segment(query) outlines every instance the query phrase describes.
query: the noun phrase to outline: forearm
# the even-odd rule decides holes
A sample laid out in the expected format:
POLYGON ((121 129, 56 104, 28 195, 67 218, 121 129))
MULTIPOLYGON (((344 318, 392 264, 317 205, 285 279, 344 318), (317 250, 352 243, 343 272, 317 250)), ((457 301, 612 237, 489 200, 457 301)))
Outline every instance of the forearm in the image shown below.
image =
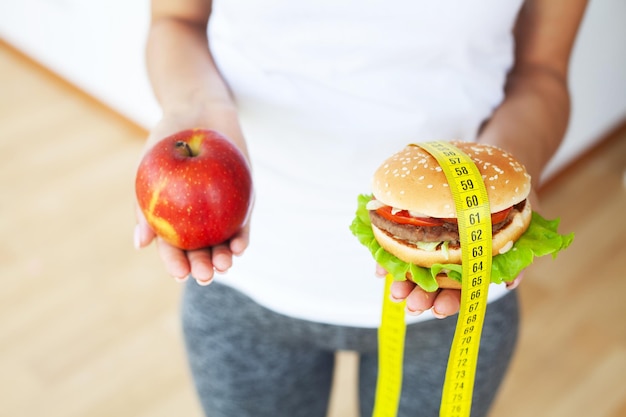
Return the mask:
MULTIPOLYGON (((226 83, 221 76, 212 58, 206 33, 212 3, 208 0, 151 0, 151 21, 146 48, 146 64, 154 93, 163 111, 162 119, 152 128, 146 144, 146 150, 165 137, 189 128, 203 128, 216 130, 231 140, 247 157, 248 153, 238 119, 237 110, 226 83)), ((248 244, 249 225, 244 226, 226 243, 191 251, 184 251, 160 239, 158 246, 159 254, 170 274, 180 280, 192 275, 201 285, 206 285, 213 279, 215 271, 226 271, 232 266, 232 257, 243 253, 248 244)), ((135 244, 138 249, 147 246, 157 236, 148 224, 142 212, 138 208, 137 213, 138 224, 135 230, 135 244)))
POLYGON ((186 21, 181 19, 166 17, 152 19, 146 50, 147 68, 154 93, 163 111, 163 117, 169 125, 178 124, 178 129, 198 127, 210 128, 218 131, 230 138, 246 153, 246 148, 237 117, 237 111, 227 86, 220 74, 210 54, 206 32, 206 23, 186 21))
POLYGON ((479 141, 496 145, 510 152, 525 165, 533 180, 533 186, 537 187, 543 170, 560 145, 566 131, 570 112, 570 98, 565 78, 546 69, 529 67, 511 74, 506 87, 506 98, 496 110, 480 134, 479 141))
POLYGON ((514 67, 509 75, 505 89, 505 100, 496 110, 479 137, 480 141, 497 145, 509 151, 525 165, 532 178, 536 190, 543 170, 558 148, 566 132, 570 111, 570 98, 567 84, 569 61, 577 31, 583 16, 587 0, 526 0, 517 20, 514 32, 516 46, 514 67))

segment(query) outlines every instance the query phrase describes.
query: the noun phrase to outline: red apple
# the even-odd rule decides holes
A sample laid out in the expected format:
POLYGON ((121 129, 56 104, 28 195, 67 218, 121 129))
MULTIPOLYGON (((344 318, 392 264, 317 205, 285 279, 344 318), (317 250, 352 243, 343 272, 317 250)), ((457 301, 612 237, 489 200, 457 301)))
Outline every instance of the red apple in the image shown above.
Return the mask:
POLYGON ((241 228, 247 217, 252 197, 252 179, 246 159, 235 145, 215 130, 191 129, 179 132, 160 141, 145 154, 138 168, 135 185, 137 201, 150 226, 158 236, 180 249, 189 250, 212 246, 227 241, 241 228))

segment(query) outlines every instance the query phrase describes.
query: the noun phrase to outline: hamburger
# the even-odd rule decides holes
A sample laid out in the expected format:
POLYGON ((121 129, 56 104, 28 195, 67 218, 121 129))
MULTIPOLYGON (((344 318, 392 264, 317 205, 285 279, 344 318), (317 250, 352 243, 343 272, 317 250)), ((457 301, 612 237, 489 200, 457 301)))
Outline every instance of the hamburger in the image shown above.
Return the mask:
MULTIPOLYGON (((409 145, 387 159, 374 173, 372 180, 372 194, 360 196, 356 217, 350 229, 372 253, 377 262, 398 280, 411 279, 427 291, 434 291, 440 288, 461 288, 461 248, 454 200, 446 176, 435 158, 419 146, 409 145)), ((484 181, 490 203, 492 232, 492 282, 499 283, 511 281, 538 256, 557 253, 571 243, 574 234, 561 235, 557 232, 558 220, 549 222, 533 211, 528 198, 531 189, 531 178, 522 164, 509 153, 499 148, 485 144, 466 142, 451 142, 474 161, 484 181)))

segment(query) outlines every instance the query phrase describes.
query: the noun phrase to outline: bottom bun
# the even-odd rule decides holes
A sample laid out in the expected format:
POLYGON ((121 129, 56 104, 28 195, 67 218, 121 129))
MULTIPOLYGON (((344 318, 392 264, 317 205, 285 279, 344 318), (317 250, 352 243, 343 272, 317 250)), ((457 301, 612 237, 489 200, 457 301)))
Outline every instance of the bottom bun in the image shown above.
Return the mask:
MULTIPOLYGON (((449 249, 446 254, 443 250, 428 251, 420 249, 408 242, 396 239, 390 234, 380 229, 372 224, 373 235, 382 248, 405 262, 428 268, 435 264, 439 263, 462 264, 462 254, 460 248, 454 249, 449 249)), ((525 232, 529 225, 532 217, 532 211, 531 206, 527 200, 522 211, 515 214, 509 224, 505 227, 497 232, 493 237, 492 250, 493 256, 503 253, 509 250, 517 239, 525 232)))
POLYGON ((462 288, 462 284, 458 281, 452 278, 451 279, 448 275, 441 273, 436 276, 436 280, 440 289, 460 289, 462 288))

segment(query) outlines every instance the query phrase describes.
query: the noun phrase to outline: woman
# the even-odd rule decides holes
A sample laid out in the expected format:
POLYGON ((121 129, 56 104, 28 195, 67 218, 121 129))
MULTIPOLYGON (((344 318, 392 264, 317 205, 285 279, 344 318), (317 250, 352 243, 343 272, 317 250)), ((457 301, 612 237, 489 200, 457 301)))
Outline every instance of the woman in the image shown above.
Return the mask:
MULTIPOLYGON (((146 147, 177 131, 195 126, 217 130, 231 139, 244 153, 253 166, 256 200, 251 220, 234 238, 223 244, 195 251, 181 251, 156 238, 140 214, 135 234, 136 247, 144 247, 155 239, 166 270, 179 281, 188 281, 183 302, 183 319, 189 359, 201 402, 208 416, 325 416, 331 382, 335 350, 354 350, 360 353, 359 391, 362 416, 371 414, 377 369, 376 328, 379 324, 382 282, 372 278, 373 261, 348 231, 359 193, 369 192, 369 178, 382 160, 410 142, 439 139, 458 139, 491 143, 507 150, 524 163, 536 186, 542 171, 562 140, 569 117, 568 60, 586 2, 582 0, 391 2, 383 0, 294 2, 285 0, 255 1, 152 0, 152 16, 147 49, 147 63, 152 84, 164 116, 152 131, 146 147)), ((408 316, 403 393, 398 415, 437 416, 446 362, 461 293, 450 289, 428 294, 407 281, 392 285, 392 298, 406 301, 408 316)), ((511 357, 517 332, 517 301, 515 292, 497 285, 490 292, 490 305, 484 325, 472 416, 486 416, 511 357)))

